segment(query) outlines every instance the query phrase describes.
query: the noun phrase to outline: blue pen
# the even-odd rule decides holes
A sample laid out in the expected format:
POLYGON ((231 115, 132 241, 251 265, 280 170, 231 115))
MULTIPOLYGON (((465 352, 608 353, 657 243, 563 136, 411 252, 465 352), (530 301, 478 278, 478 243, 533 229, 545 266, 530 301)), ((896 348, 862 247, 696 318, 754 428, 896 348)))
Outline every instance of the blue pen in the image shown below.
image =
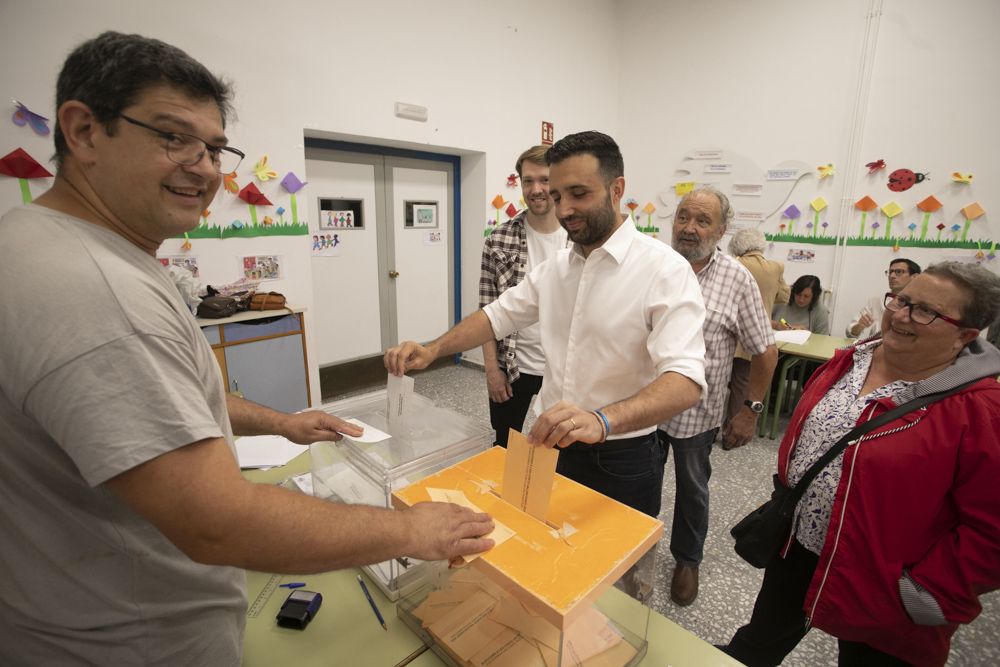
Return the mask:
POLYGON ((284 583, 279 585, 279 587, 283 587, 289 589, 295 589, 304 587, 307 584, 300 582, 292 582, 288 583, 284 583))
POLYGON ((357 579, 365 596, 367 599, 373 611, 384 630, 388 631, 386 624, 382 616, 365 583, 360 575, 358 575, 357 579))

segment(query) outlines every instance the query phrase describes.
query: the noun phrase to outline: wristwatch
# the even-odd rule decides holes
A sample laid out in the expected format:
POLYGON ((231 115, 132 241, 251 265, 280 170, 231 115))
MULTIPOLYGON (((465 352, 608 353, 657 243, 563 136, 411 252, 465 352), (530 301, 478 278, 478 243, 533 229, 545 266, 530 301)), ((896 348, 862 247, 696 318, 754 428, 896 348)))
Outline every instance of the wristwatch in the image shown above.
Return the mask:
POLYGON ((759 401, 753 401, 748 399, 743 402, 750 410, 756 414, 761 414, 764 410, 764 404, 759 401))

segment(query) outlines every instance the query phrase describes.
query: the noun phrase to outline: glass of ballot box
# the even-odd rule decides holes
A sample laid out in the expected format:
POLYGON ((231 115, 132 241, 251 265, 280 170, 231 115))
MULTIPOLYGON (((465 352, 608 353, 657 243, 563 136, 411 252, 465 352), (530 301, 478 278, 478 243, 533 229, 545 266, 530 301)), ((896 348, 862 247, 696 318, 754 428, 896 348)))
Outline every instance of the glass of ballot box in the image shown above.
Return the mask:
MULTIPOLYGON (((365 442, 344 438, 338 442, 321 442, 310 445, 313 488, 315 497, 335 499, 345 503, 390 507, 393 492, 470 456, 490 448, 494 442, 494 432, 489 425, 434 404, 429 398, 416 394, 410 395, 405 414, 388 418, 386 390, 382 390, 323 405, 323 410, 342 419, 353 419, 367 424, 365 442), (380 431, 384 436, 370 437, 374 430, 380 431)), ((427 564, 412 558, 398 558, 362 568, 391 600, 397 600, 401 594, 419 585, 427 564)))
POLYGON ((456 502, 472 505, 493 516, 495 545, 491 550, 450 564, 434 563, 418 588, 406 593, 397 603, 397 615, 446 663, 458 666, 619 667, 635 665, 645 656, 650 608, 624 592, 640 593, 635 584, 654 560, 656 544, 663 530, 661 522, 557 474, 543 519, 520 509, 503 489, 505 461, 510 451, 497 447, 459 462, 393 493, 394 506, 404 508, 446 492, 456 502))

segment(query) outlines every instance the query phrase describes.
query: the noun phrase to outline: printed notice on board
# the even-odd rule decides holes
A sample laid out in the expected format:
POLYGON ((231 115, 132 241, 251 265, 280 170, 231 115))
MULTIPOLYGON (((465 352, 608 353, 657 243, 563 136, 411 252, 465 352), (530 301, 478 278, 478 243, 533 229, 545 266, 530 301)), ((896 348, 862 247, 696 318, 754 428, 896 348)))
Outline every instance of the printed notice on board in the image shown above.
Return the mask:
POLYGON ((712 150, 697 150, 688 156, 689 158, 694 159, 717 160, 722 158, 722 151, 717 149, 712 150))
POLYGON ((760 211, 736 210, 734 216, 735 219, 746 222, 753 222, 758 223, 763 221, 765 217, 764 213, 760 211))
POLYGON ((732 172, 732 164, 728 163, 710 163, 705 165, 705 173, 712 173, 727 174, 732 172))
POLYGON ((794 180, 798 180, 800 174, 800 170, 795 168, 791 168, 789 169, 779 169, 767 170, 766 175, 766 179, 771 181, 794 180))
POLYGON ((735 196, 762 196, 763 190, 763 184, 733 184, 731 187, 731 194, 735 196))

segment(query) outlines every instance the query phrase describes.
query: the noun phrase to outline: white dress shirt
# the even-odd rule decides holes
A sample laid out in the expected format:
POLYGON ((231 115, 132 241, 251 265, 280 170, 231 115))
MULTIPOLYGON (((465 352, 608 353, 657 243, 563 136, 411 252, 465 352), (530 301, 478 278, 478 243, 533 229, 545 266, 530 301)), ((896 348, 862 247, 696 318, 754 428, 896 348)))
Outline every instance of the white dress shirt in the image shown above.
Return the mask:
MULTIPOLYGON (((598 409, 633 396, 665 372, 676 372, 692 380, 705 390, 703 323, 706 314, 700 288, 689 263, 666 244, 638 232, 631 220, 626 220, 600 248, 594 249, 586 259, 576 244, 533 269, 520 284, 504 292, 497 300, 483 308, 498 339, 538 321, 546 365, 538 403, 543 411, 563 400, 587 410, 598 409)), ((651 433, 656 424, 635 431, 611 434, 610 439, 626 438, 651 433)))

